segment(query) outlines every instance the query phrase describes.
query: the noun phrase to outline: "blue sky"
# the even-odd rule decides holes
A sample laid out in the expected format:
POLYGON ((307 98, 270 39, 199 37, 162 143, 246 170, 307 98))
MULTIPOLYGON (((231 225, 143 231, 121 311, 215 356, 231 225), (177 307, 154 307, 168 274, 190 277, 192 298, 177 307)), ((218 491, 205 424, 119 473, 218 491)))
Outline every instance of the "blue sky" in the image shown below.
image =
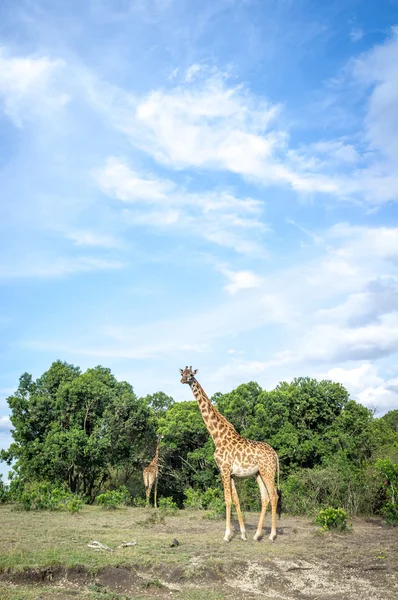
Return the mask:
POLYGON ((38 377, 58 358, 86 368, 101 364, 110 368, 118 378, 130 381, 140 396, 160 389, 180 400, 190 398, 179 382, 178 368, 190 364, 199 369, 201 382, 210 395, 253 379, 267 389, 301 374, 341 381, 358 401, 383 413, 398 406, 398 116, 398 1, 220 0, 56 0, 3 0, 0 7, 0 286, 1 373, 0 378, 0 447, 9 446, 10 426, 5 398, 17 387, 19 375, 27 371, 38 377))

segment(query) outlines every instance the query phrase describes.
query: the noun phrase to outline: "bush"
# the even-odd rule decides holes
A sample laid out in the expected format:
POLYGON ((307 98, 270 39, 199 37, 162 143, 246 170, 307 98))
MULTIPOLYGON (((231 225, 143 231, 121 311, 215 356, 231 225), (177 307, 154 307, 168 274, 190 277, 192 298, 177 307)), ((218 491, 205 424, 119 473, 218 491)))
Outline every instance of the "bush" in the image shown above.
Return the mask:
POLYGON ((145 507, 146 505, 146 499, 142 497, 138 496, 137 496, 133 498, 131 502, 133 507, 145 507))
POLYGON ((382 481, 381 482, 383 500, 379 511, 383 516, 388 524, 394 525, 398 523, 398 500, 397 496, 398 492, 398 464, 393 462, 390 458, 385 459, 378 459, 375 464, 375 469, 382 481))
POLYGON ((73 513, 80 511, 83 506, 82 500, 73 494, 59 486, 55 486, 48 482, 32 482, 30 483, 25 483, 23 490, 18 489, 18 493, 14 491, 14 496, 17 500, 17 507, 23 510, 67 510, 73 513))
POLYGON ((223 497, 223 491, 219 488, 209 488, 204 492, 190 488, 186 488, 185 492, 186 499, 184 503, 184 508, 194 510, 192 509, 201 510, 206 510, 211 511, 203 518, 217 518, 225 513, 225 503, 223 497))
POLYGON ((73 514, 80 512, 83 507, 83 501, 79 498, 75 496, 74 497, 70 497, 67 501, 65 506, 67 511, 73 514))
POLYGON ((319 511, 315 521, 317 525, 320 525, 322 531, 327 531, 332 529, 336 529, 342 531, 347 529, 347 512, 340 508, 336 509, 331 507, 326 508, 326 509, 319 511))
POLYGON ((282 481, 283 505, 286 512, 298 515, 315 515, 320 509, 329 507, 342 508, 352 515, 361 514, 372 514, 378 501, 378 484, 374 479, 370 471, 357 469, 351 464, 342 462, 321 468, 309 469, 303 469, 292 474, 282 481))
POLYGON ((2 480, 2 476, 0 474, 0 504, 3 503, 7 502, 9 499, 9 492, 7 487, 2 480))
POLYGON ((179 509, 177 504, 174 502, 172 497, 164 497, 159 499, 158 504, 160 510, 165 512, 167 514, 173 514, 177 513, 179 509))
POLYGON ((109 510, 114 510, 123 505, 127 505, 130 501, 130 494, 128 490, 125 486, 120 486, 119 490, 107 491, 97 496, 97 503, 102 509, 109 510))
POLYGON ((203 501, 203 493, 198 490, 194 490, 193 488, 188 488, 183 492, 186 498, 184 502, 184 508, 188 510, 204 510, 203 501))

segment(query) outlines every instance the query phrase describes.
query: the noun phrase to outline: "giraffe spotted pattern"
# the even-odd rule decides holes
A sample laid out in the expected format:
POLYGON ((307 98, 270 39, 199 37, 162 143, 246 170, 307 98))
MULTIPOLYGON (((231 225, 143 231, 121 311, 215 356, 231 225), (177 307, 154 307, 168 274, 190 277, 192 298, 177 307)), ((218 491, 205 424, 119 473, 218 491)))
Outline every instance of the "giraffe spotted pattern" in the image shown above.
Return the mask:
POLYGON ((230 542, 231 530, 231 505, 233 500, 235 505, 240 527, 242 539, 247 540, 246 533, 234 479, 238 477, 244 477, 255 476, 260 490, 262 505, 259 522, 253 539, 258 540, 261 536, 263 525, 268 503, 271 502, 272 520, 270 540, 276 539, 276 517, 279 494, 279 462, 278 455, 268 443, 249 440, 238 434, 233 426, 212 404, 201 386, 195 377, 197 370, 193 371, 191 366, 184 369, 180 369, 181 376, 181 382, 190 386, 199 406, 205 424, 214 442, 216 448, 214 456, 222 477, 226 507, 226 528, 224 540, 230 542), (275 476, 276 472, 278 477, 278 492, 275 486, 275 476))

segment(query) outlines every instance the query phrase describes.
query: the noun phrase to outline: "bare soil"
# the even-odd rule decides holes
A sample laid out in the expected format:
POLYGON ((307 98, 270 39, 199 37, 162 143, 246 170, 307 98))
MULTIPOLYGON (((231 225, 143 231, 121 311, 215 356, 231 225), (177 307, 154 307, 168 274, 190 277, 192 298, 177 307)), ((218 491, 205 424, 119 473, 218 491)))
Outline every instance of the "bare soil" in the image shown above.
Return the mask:
MULTIPOLYGON (((62 600, 73 598, 92 598, 96 600, 115 600, 129 598, 175 598, 179 600, 211 600, 264 598, 270 600, 398 600, 398 528, 385 527, 379 519, 353 519, 351 532, 321 534, 309 519, 283 515, 278 524, 278 536, 274 544, 268 541, 269 527, 265 527, 262 541, 241 540, 238 530, 230 543, 222 542, 224 521, 203 519, 203 512, 180 511, 178 516, 166 517, 166 523, 150 526, 144 525, 148 513, 142 509, 129 509, 107 513, 94 508, 87 509, 79 516, 49 513, 17 513, 0 508, 0 598, 7 600, 27 599, 62 600), (113 548, 111 552, 88 549, 86 544, 95 539, 113 548), (128 537, 137 541, 137 546, 126 548, 116 547, 128 537), (169 547, 175 537, 179 542, 179 546, 169 547)), ((254 535, 258 515, 250 512, 246 517, 248 534, 254 535)))

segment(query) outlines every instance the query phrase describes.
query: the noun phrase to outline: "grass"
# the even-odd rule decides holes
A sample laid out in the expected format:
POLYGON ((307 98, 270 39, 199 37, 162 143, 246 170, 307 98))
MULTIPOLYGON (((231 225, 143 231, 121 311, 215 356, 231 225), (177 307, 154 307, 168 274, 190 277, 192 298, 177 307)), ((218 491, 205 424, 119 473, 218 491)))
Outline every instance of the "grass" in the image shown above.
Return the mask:
MULTIPOLYGON (((384 571, 374 571, 375 563, 382 563, 388 573, 398 573, 398 541, 395 530, 373 526, 358 518, 354 522, 353 533, 349 536, 334 535, 318 536, 316 526, 307 519, 283 515, 278 524, 278 539, 273 545, 267 540, 271 516, 267 516, 263 539, 260 543, 252 541, 259 515, 249 512, 246 517, 248 541, 241 541, 237 523, 233 523, 236 533, 229 545, 223 541, 224 522, 205 519, 205 511, 180 511, 175 515, 167 515, 163 523, 154 517, 154 509, 126 507, 115 511, 104 511, 96 507, 84 507, 82 513, 74 515, 65 512, 18 512, 6 505, 0 505, 0 600, 119 600, 176 597, 180 600, 224 600, 232 596, 238 600, 254 597, 240 583, 252 584, 251 569, 255 569, 255 582, 260 592, 270 579, 262 574, 271 568, 275 598, 286 596, 296 580, 298 586, 302 585, 299 579, 308 568, 316 569, 320 587, 334 579, 340 586, 342 569, 354 562, 364 569, 358 581, 353 574, 350 580, 352 587, 344 590, 347 598, 377 597, 374 587, 380 584, 374 578, 383 576, 384 571), (28 581, 28 576, 47 568, 54 581, 28 581), (94 539, 114 549, 110 552, 91 550, 87 545, 94 539), (365 572, 373 579, 369 590, 360 588, 365 572), (121 542, 137 541, 134 547, 117 548, 121 542), (169 547, 175 537, 179 542, 178 547, 169 547), (74 582, 71 573, 80 577, 74 582), (71 570, 65 580, 65 569, 71 570)), ((380 597, 393 597, 392 578, 380 597)))
MULTIPOLYGON (((167 516, 164 523, 158 522, 151 523, 154 510, 127 507, 114 511, 103 511, 96 507, 85 507, 78 516, 67 513, 42 511, 38 512, 13 511, 11 506, 0 506, 0 519, 2 523, 2 534, 0 544, 0 571, 9 569, 13 571, 59 565, 69 568, 82 565, 89 571, 94 573, 104 566, 152 566, 156 564, 189 567, 192 555, 203 553, 211 555, 212 559, 219 558, 228 560, 231 554, 229 545, 223 542, 224 526, 223 521, 212 522, 203 518, 204 511, 181 511, 175 516, 167 516), (88 542, 97 540, 112 548, 113 552, 98 552, 87 547, 88 542), (120 543, 137 539, 137 546, 117 549, 120 543), (178 548, 169 548, 174 537, 180 542, 178 548)), ((258 557, 260 546, 253 542, 244 543, 238 535, 232 542, 236 551, 241 558, 258 557)), ((278 546, 266 543, 262 547, 261 554, 278 555, 278 546)))

